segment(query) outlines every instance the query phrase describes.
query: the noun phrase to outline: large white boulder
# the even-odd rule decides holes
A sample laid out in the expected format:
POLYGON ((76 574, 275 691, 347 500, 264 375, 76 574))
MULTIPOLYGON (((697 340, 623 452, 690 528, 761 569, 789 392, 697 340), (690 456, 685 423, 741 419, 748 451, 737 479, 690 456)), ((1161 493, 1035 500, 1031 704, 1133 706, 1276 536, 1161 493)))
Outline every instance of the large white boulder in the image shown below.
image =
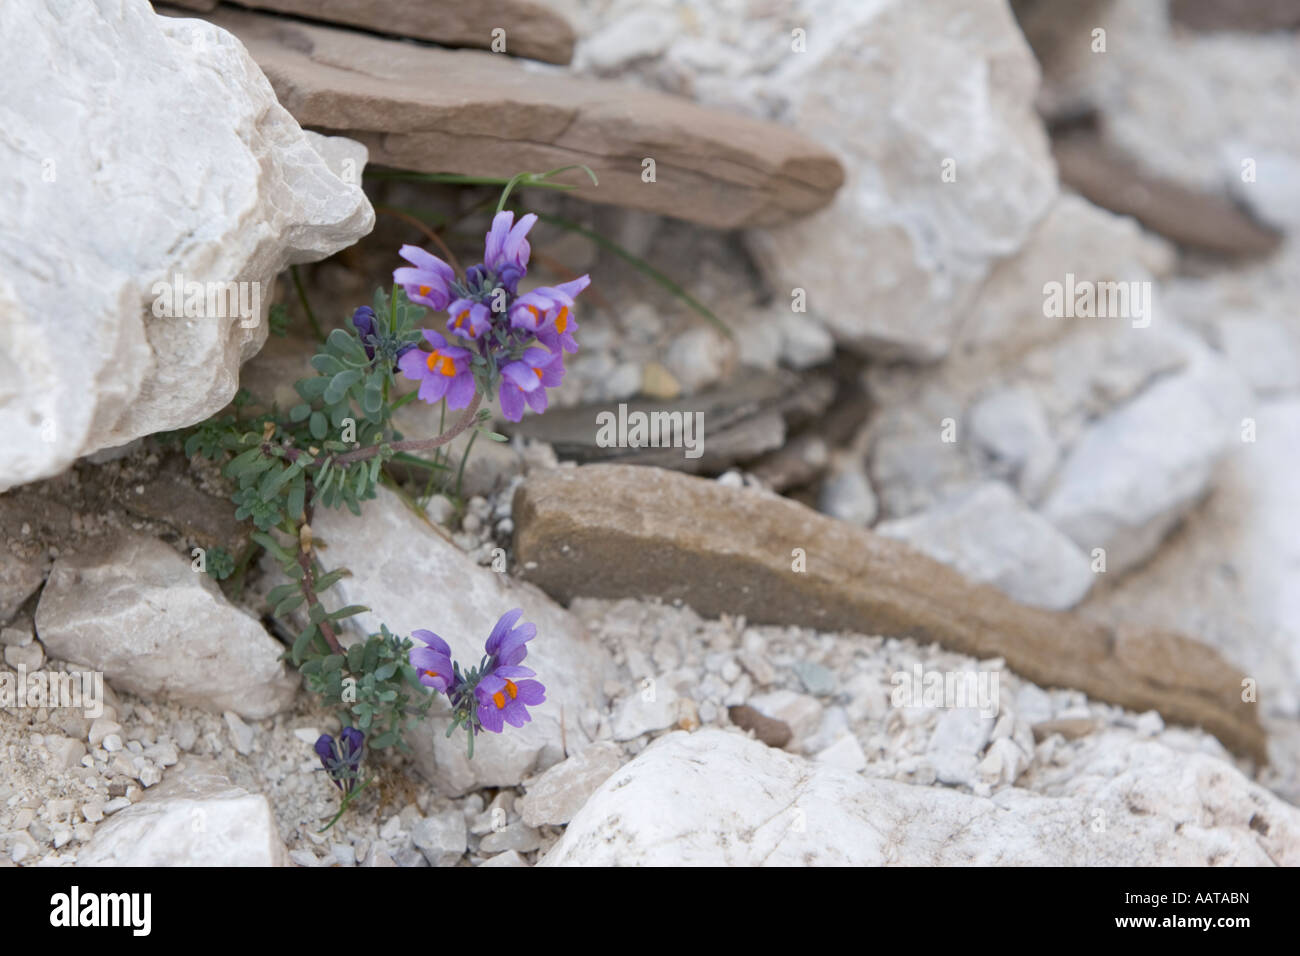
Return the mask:
POLYGON ((791 223, 747 232, 745 237, 777 299, 789 305, 794 288, 805 290, 807 310, 794 318, 823 324, 841 344, 886 357, 937 358, 947 352, 966 304, 997 261, 1019 250, 1058 192, 1045 132, 1033 106, 1040 79, 1036 62, 1005 0, 880 0, 796 0, 779 4, 758 0, 691 6, 689 16, 665 0, 581 0, 582 14, 570 18, 585 35, 575 54, 574 67, 602 74, 630 74, 674 93, 786 123, 839 153, 848 177, 831 206, 791 223))
POLYGON ((541 861, 542 865, 662 865, 666 866, 839 865, 1295 865, 1300 862, 1300 811, 1247 780, 1233 766, 1208 755, 1183 753, 1159 743, 1109 737, 1068 771, 1050 796, 1012 787, 986 798, 952 790, 868 778, 824 762, 809 762, 732 731, 668 734, 611 776, 570 822, 563 838, 541 861))
POLYGON ((277 102, 268 82, 235 37, 203 21, 159 17, 145 0, 40 3, 19 0, 0 6, 0 30, 8 50, 0 65, 0 210, 0 429, 8 446, 0 461, 0 490, 59 472, 77 457, 154 432, 193 424, 225 405, 237 389, 239 364, 263 345, 274 277, 288 264, 319 260, 369 232, 375 216, 359 185, 364 153, 331 167, 318 149, 324 138, 307 135, 277 102), (178 279, 185 294, 169 306, 162 296, 178 279))

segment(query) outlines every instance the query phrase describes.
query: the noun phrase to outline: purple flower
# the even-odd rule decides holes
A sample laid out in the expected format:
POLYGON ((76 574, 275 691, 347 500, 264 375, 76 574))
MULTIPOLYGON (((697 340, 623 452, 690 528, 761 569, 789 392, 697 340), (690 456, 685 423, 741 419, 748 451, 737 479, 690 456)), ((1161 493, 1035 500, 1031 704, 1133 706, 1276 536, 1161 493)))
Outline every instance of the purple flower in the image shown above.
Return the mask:
POLYGON ((585 275, 554 287, 539 287, 519 297, 512 307, 510 319, 513 327, 526 330, 534 334, 539 342, 554 352, 577 352, 578 345, 573 333, 577 331, 578 325, 572 314, 576 296, 591 283, 589 277, 585 275))
MULTIPOLYGON (((369 306, 361 306, 354 311, 351 321, 357 331, 358 335, 363 342, 374 334, 375 320, 374 310, 369 306)), ((373 350, 367 345, 367 353, 373 357, 373 350)))
MULTIPOLYGON (((368 358, 373 359, 376 351, 376 341, 380 338, 374 310, 368 306, 361 306, 354 311, 351 321, 364 347, 368 358)), ((414 343, 406 343, 397 348, 396 356, 399 360, 408 352, 416 347, 414 343)))
POLYGON ((546 390, 563 382, 563 354, 577 351, 574 299, 591 283, 588 276, 518 295, 518 283, 526 274, 532 251, 527 236, 538 216, 527 214, 516 221, 513 212, 497 212, 485 237, 484 261, 469 268, 459 280, 446 264, 415 246, 403 246, 401 254, 417 267, 394 272, 412 300, 448 310, 446 328, 450 338, 465 347, 448 346, 442 337, 424 333, 436 349, 423 368, 417 359, 406 356, 398 364, 405 375, 422 383, 419 398, 432 403, 446 397, 450 409, 468 406, 477 387, 498 391, 504 417, 520 422, 525 405, 540 413, 548 407, 546 390))
POLYGON ((397 268, 393 274, 395 283, 403 286, 409 299, 437 310, 445 309, 453 297, 449 285, 455 278, 454 270, 445 262, 417 246, 407 244, 400 247, 399 254, 414 266, 397 268))
POLYGON ((522 419, 524 402, 537 413, 545 412, 548 404, 546 388, 556 387, 562 382, 564 373, 563 354, 539 348, 529 348, 518 360, 508 363, 501 369, 500 404, 502 412, 509 421, 517 422, 522 419))
POLYGON ((494 733, 501 733, 505 722, 519 728, 532 719, 527 708, 545 702, 545 688, 539 681, 528 679, 535 676, 535 671, 518 665, 527 655, 526 643, 536 637, 536 626, 530 622, 515 626, 522 613, 522 609, 514 609, 499 618, 484 647, 489 657, 486 670, 475 688, 478 724, 484 729, 494 733))
POLYGON ((502 614, 485 643, 485 651, 490 659, 489 664, 517 665, 527 656, 526 643, 536 636, 537 630, 534 624, 527 622, 517 627, 515 625, 523 613, 521 607, 502 614))
POLYGON ((507 267, 513 267, 521 275, 526 271, 530 255, 530 245, 525 237, 538 218, 535 214, 526 214, 515 225, 513 212, 503 211, 495 215, 485 241, 485 252, 483 265, 490 271, 499 274, 507 267))
POLYGON ((429 354, 418 350, 407 351, 397 364, 405 377, 421 383, 418 394, 420 400, 433 404, 446 397, 448 407, 454 409, 465 408, 472 401, 476 387, 470 364, 471 353, 466 349, 452 346, 437 332, 423 330, 424 337, 434 348, 429 354))
POLYGON ((492 325, 488 305, 465 298, 459 298, 448 307, 450 317, 447 324, 448 330, 454 334, 473 340, 479 340, 492 325))
POLYGON ((539 705, 545 702, 545 688, 539 681, 533 680, 514 681, 497 673, 484 676, 474 692, 478 701, 477 713, 479 724, 483 729, 493 733, 502 733, 504 722, 518 728, 532 720, 526 707, 539 705))
POLYGON ((412 648, 409 654, 409 662, 417 671, 418 679, 421 684, 441 693, 448 692, 455 682, 454 668, 449 645, 437 635, 427 630, 414 630, 411 636, 421 641, 425 646, 412 648))
POLYGON ((341 732, 337 742, 331 735, 321 735, 314 745, 314 749, 336 786, 345 792, 352 792, 359 779, 359 769, 364 747, 364 735, 360 730, 347 726, 341 732))

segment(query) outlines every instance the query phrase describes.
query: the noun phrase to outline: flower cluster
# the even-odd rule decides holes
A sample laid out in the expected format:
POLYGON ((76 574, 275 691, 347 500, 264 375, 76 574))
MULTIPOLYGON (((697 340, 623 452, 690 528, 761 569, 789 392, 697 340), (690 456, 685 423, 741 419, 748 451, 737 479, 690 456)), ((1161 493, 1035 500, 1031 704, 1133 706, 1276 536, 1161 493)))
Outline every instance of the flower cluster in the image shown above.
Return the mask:
POLYGON ((373 359, 377 352, 390 354, 396 364, 408 352, 416 348, 415 343, 396 341, 386 334, 383 326, 377 322, 375 311, 369 306, 361 306, 354 311, 351 321, 364 347, 367 358, 373 359))
POLYGON ((364 734, 356 728, 346 727, 340 732, 338 740, 327 734, 321 735, 313 747, 321 761, 322 765, 338 788, 346 794, 351 794, 357 787, 360 781, 360 765, 364 748, 364 734))
POLYGON ((485 643, 485 653, 478 667, 465 672, 452 660, 450 647, 442 638, 428 630, 414 630, 411 636, 424 644, 409 651, 409 661, 422 684, 448 696, 453 708, 453 722, 448 734, 461 725, 467 729, 470 739, 480 730, 501 734, 506 723, 519 728, 532 719, 527 708, 545 703, 545 689, 542 683, 534 679, 535 671, 520 665, 527 655, 526 644, 536 636, 536 625, 529 623, 517 624, 523 612, 517 608, 501 616, 485 643))
POLYGON ((399 254, 412 265, 394 270, 394 281, 403 287, 409 300, 449 314, 446 327, 451 339, 428 329, 423 334, 432 351, 411 350, 403 355, 397 363, 405 377, 420 382, 419 399, 433 403, 445 398, 450 409, 468 407, 477 389, 488 395, 497 387, 502 412, 509 421, 520 421, 525 404, 538 413, 547 409, 547 389, 559 386, 564 376, 563 354, 576 352, 575 297, 591 283, 588 275, 554 286, 542 286, 519 295, 518 285, 527 272, 531 249, 526 236, 538 218, 530 213, 515 223, 513 212, 498 212, 486 237, 484 259, 459 279, 449 265, 418 246, 404 245, 399 254))

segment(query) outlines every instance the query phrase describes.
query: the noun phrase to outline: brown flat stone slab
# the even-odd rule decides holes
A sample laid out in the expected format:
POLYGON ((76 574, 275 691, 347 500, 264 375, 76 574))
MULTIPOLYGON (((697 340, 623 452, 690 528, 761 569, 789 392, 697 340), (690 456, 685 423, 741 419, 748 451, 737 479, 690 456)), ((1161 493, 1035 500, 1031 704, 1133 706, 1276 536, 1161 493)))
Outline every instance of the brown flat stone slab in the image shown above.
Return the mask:
POLYGON ((1142 172, 1133 161, 1110 150, 1091 137, 1075 135, 1054 139, 1053 150, 1061 181, 1092 202, 1115 213, 1132 216, 1148 228, 1181 245, 1229 256, 1257 256, 1269 253, 1280 244, 1282 236, 1252 220, 1227 198, 1193 190, 1142 172))
POLYGON ((222 6, 207 17, 239 37, 269 79, 280 101, 302 125, 346 135, 368 146, 371 163, 417 171, 500 177, 582 163, 594 168, 601 183, 595 188, 579 170, 560 180, 583 185, 573 194, 592 201, 635 208, 726 229, 775 224, 826 206, 843 180, 843 169, 832 153, 787 127, 700 106, 683 99, 614 82, 574 78, 488 52, 441 49, 222 6), (654 159, 655 182, 642 181, 645 159, 654 159))
POLYGON ((1073 615, 1022 606, 990 586, 973 584, 952 569, 910 549, 907 545, 826 517, 789 499, 753 489, 737 488, 657 468, 602 464, 533 473, 514 499, 515 559, 522 575, 565 603, 579 596, 607 598, 657 596, 666 601, 681 600, 703 615, 743 614, 749 622, 917 638, 983 659, 1002 657, 1011 669, 1040 685, 1080 689, 1095 698, 1140 711, 1156 709, 1169 721, 1202 726, 1235 751, 1265 761, 1266 739, 1254 705, 1241 702, 1241 672, 1208 647, 1183 635, 1165 632, 1115 630, 1073 615), (806 556, 806 571, 793 570, 796 548, 806 556))
MULTIPOLYGON (((239 0, 238 6, 296 15, 309 19, 362 28, 373 32, 430 41, 453 47, 493 48, 494 30, 503 30, 504 52, 510 55, 559 64, 569 64, 577 36, 568 21, 547 4, 528 0, 239 0)), ((201 0, 210 9, 216 5, 215 0, 201 0)))

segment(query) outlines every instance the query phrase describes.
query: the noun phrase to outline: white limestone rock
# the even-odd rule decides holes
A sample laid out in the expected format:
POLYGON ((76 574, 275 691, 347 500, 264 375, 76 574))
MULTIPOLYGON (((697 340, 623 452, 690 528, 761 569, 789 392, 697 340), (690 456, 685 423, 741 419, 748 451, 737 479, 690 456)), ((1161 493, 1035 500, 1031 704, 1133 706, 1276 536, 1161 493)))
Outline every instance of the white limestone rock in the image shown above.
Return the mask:
POLYGON ((51 657, 100 672, 113 687, 148 697, 165 697, 218 713, 229 711, 249 719, 265 718, 290 707, 297 691, 298 675, 287 672, 281 657, 284 649, 252 615, 228 603, 215 583, 164 542, 140 535, 128 535, 111 549, 61 557, 52 569, 36 613, 36 631, 51 657))
POLYGON ((215 771, 197 762, 170 775, 165 783, 149 789, 148 796, 118 812, 97 827, 89 845, 77 854, 77 866, 171 867, 176 866, 284 866, 289 864, 270 804, 264 796, 241 789, 215 771))
POLYGON ((1045 795, 1013 787, 988 797, 876 779, 790 755, 731 731, 667 734, 613 776, 593 795, 539 865, 663 865, 667 866, 898 865, 1296 865, 1300 860, 1300 811, 1244 778, 1232 765, 1212 756, 1184 753, 1157 742, 1110 739, 1070 772, 1060 794, 1045 795))
POLYGON ((877 525, 877 533, 907 542, 918 550, 958 570, 971 580, 990 583, 1024 604, 1060 610, 1070 608, 1086 595, 1094 580, 1088 556, 1050 522, 1028 507, 1010 488, 1000 482, 986 482, 928 511, 877 525))
POLYGON ((318 510, 313 526, 315 537, 329 546, 320 553, 327 568, 346 567, 352 571, 329 592, 331 604, 363 604, 373 610, 350 619, 352 633, 379 631, 381 621, 395 633, 409 635, 415 629, 429 629, 449 642, 456 660, 476 666, 487 638, 501 614, 521 606, 524 620, 537 625, 537 637, 529 643, 527 663, 546 687, 546 703, 531 709, 532 721, 521 728, 506 727, 504 734, 479 734, 472 761, 467 756, 463 733, 445 737, 449 709, 441 696, 421 731, 408 734, 418 769, 442 792, 453 796, 484 787, 509 787, 563 759, 565 741, 571 750, 591 742, 577 720, 588 707, 606 705, 602 688, 612 665, 607 653, 576 618, 536 588, 479 565, 405 507, 393 493, 380 488, 378 499, 366 503, 363 519, 342 510, 318 510))
POLYGON ((235 37, 205 21, 159 17, 145 0, 97 0, 89 3, 3 4, 0 25, 9 52, 0 65, 0 82, 7 94, 0 106, 0 222, 0 429, 9 444, 0 466, 0 490, 59 472, 77 457, 154 432, 193 424, 225 405, 237 390, 239 365, 263 345, 274 276, 288 264, 318 260, 352 243, 372 228, 374 213, 359 186, 360 166, 350 183, 339 177, 288 113, 279 106, 268 82, 235 37), (183 283, 204 283, 203 315, 154 313, 162 287, 179 275, 183 283), (243 283, 243 308, 207 308, 208 283, 243 283))
POLYGON ((1242 422, 1251 403, 1247 386, 1227 364, 1203 346, 1196 343, 1186 370, 1156 381, 1138 395, 1088 427, 1070 451, 1042 508, 1043 514, 1087 552, 1105 548, 1107 572, 1123 571, 1150 556, 1170 529, 1210 488, 1216 463, 1240 439, 1242 422))

